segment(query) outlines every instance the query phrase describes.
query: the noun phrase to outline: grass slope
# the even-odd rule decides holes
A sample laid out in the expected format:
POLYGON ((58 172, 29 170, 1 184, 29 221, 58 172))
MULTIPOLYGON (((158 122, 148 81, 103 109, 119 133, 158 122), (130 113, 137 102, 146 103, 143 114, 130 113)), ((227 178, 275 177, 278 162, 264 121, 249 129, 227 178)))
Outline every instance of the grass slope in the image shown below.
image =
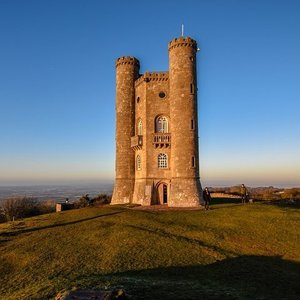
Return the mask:
POLYGON ((237 204, 216 204, 211 211, 148 211, 134 210, 123 207, 96 207, 45 215, 10 224, 0 225, 0 299, 50 299, 63 289, 80 288, 107 288, 121 284, 134 299, 296 299, 300 292, 299 286, 300 270, 300 242, 299 235, 300 213, 299 209, 288 208, 262 204, 241 205, 237 204))

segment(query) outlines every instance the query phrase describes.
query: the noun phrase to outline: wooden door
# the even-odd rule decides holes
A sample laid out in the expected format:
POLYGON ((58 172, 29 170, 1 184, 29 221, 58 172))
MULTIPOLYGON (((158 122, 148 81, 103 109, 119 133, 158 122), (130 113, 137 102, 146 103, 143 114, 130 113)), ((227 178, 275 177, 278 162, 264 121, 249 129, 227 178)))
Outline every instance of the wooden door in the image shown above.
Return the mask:
POLYGON ((167 204, 168 200, 168 188, 167 184, 163 183, 162 183, 158 186, 157 191, 157 200, 158 204, 162 205, 163 204, 167 204))

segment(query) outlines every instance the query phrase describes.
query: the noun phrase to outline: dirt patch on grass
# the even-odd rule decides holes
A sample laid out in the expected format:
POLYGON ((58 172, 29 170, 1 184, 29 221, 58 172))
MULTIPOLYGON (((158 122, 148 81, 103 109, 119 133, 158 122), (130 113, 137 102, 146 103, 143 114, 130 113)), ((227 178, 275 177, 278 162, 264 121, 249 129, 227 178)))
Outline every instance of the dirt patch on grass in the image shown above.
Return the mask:
POLYGON ((149 206, 136 206, 131 208, 131 209, 136 210, 155 211, 192 211, 203 210, 203 206, 195 207, 168 207, 168 205, 153 205, 149 206))

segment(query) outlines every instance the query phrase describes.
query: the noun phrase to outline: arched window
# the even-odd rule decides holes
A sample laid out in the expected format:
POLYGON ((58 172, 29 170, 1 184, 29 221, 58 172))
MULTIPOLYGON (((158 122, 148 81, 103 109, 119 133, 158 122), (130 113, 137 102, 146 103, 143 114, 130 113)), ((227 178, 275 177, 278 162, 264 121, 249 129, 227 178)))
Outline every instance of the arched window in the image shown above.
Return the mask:
POLYGON ((163 116, 158 116, 155 121, 155 132, 158 133, 168 133, 168 121, 167 117, 163 116))
POLYGON ((138 120, 137 129, 137 135, 142 135, 143 134, 142 121, 141 119, 138 120))
POLYGON ((137 155, 136 160, 136 168, 137 170, 141 170, 141 160, 140 155, 137 155))
POLYGON ((158 168, 163 169, 168 168, 168 158, 167 154, 163 153, 160 153, 158 156, 158 168))

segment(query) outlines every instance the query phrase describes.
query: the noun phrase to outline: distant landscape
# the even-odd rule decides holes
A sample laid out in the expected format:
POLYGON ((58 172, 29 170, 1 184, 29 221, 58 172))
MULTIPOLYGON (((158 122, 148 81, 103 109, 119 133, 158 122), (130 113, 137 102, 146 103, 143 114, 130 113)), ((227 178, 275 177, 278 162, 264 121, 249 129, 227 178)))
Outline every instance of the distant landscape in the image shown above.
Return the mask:
POLYGON ((111 194, 113 187, 113 183, 100 183, 98 184, 90 184, 68 185, 43 185, 21 186, 0 186, 0 200, 2 200, 13 197, 30 197, 35 198, 40 201, 54 200, 58 202, 65 200, 67 198, 72 202, 77 200, 83 195, 89 194, 92 197, 102 193, 103 194, 111 194))
MULTIPOLYGON (((87 194, 91 197, 94 197, 100 194, 104 194, 111 195, 113 190, 113 182, 108 183, 99 182, 97 185, 96 183, 90 184, 82 184, 74 185, 76 184, 64 185, 39 185, 17 186, 0 186, 0 201, 8 198, 17 197, 35 198, 39 201, 53 200, 58 202, 63 201, 67 198, 71 202, 75 202, 83 195, 87 194)), ((295 187, 293 188, 281 188, 270 186, 266 187, 247 187, 251 197, 261 200, 265 200, 296 199, 300 199, 300 188, 295 187)), ((222 193, 235 195, 239 195, 240 189, 239 184, 234 186, 224 187, 209 187, 210 192, 215 193, 222 193)))

